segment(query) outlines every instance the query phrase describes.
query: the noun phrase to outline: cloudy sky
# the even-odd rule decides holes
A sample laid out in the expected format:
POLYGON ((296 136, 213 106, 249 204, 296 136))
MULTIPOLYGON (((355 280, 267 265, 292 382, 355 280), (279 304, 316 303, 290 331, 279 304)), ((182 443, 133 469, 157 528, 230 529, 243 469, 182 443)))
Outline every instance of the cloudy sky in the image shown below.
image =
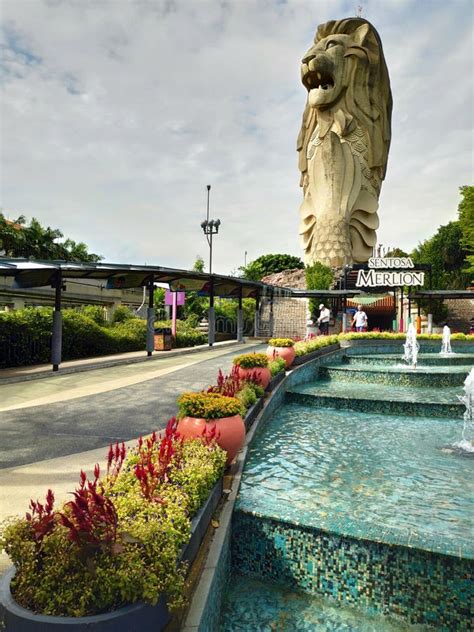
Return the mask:
POLYGON ((355 15, 358 3, 381 36, 391 79, 394 104, 391 153, 380 202, 379 242, 408 249, 434 233, 438 226, 457 217, 458 187, 472 182, 473 165, 472 116, 473 109, 472 4, 470 0, 240 0, 202 2, 198 0, 1 0, 3 40, 1 204, 8 217, 32 216, 90 247, 111 262, 145 263, 184 268, 191 268, 197 254, 209 256, 200 225, 206 210, 206 184, 211 184, 211 217, 219 217, 223 223, 215 244, 215 270, 226 274, 249 260, 273 251, 301 255, 298 237, 298 210, 301 200, 295 143, 307 94, 299 81, 299 62, 320 23, 355 15))

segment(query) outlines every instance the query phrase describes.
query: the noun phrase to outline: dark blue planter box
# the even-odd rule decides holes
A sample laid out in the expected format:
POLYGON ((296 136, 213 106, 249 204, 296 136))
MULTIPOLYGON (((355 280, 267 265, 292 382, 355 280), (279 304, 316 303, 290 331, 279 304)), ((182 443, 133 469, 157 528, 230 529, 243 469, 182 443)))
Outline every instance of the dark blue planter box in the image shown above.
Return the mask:
MULTIPOLYGON (((160 632, 170 620, 170 615, 163 594, 155 606, 139 602, 105 614, 83 617, 60 617, 35 614, 17 604, 10 593, 10 583, 15 573, 15 568, 11 567, 0 580, 0 629, 10 632, 62 632, 66 631, 83 632, 87 631, 100 632, 143 632, 147 631, 160 632)), ((191 563, 195 558, 214 512, 222 495, 223 479, 221 478, 216 484, 205 502, 192 521, 192 531, 190 541, 183 549, 179 559, 191 563)))

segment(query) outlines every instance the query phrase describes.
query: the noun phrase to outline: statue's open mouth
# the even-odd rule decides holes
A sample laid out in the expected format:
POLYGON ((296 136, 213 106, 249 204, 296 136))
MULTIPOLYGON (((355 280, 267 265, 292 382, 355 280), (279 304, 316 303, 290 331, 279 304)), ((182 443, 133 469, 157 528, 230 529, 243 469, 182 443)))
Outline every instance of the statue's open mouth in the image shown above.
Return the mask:
POLYGON ((307 89, 309 91, 313 89, 317 89, 328 90, 334 88, 335 83, 333 76, 329 73, 320 70, 314 71, 311 70, 305 74, 302 80, 303 84, 307 89))

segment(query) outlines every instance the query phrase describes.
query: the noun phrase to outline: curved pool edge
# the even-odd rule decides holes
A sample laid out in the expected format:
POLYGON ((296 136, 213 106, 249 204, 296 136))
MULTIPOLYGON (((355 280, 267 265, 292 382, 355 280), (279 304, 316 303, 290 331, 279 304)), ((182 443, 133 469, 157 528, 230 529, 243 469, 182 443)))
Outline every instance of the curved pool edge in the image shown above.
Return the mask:
POLYGON ((320 350, 319 354, 296 366, 287 371, 285 376, 275 387, 266 400, 247 433, 244 446, 230 469, 233 477, 232 488, 219 518, 219 526, 213 537, 198 585, 192 597, 187 616, 180 632, 217 632, 217 626, 220 614, 223 589, 225 585, 230 564, 230 540, 233 514, 249 446, 258 430, 283 402, 287 387, 299 384, 317 375, 318 367, 321 361, 336 361, 345 354, 345 349, 332 345, 320 350))
MULTIPOLYGON (((185 624, 181 629, 185 632, 217 632, 222 602, 222 596, 230 574, 231 562, 231 540, 233 516, 243 514, 235 506, 249 447, 256 433, 284 401, 287 389, 317 378, 321 361, 325 365, 339 362, 341 358, 349 352, 359 353, 362 347, 365 353, 387 353, 387 347, 397 348, 401 341, 382 341, 386 343, 379 345, 377 341, 350 341, 345 345, 335 349, 331 346, 321 350, 317 357, 311 357, 305 362, 291 368, 283 380, 270 395, 247 435, 245 445, 233 467, 234 479, 231 492, 220 518, 220 527, 214 536, 200 581, 192 599, 185 624)), ((400 555, 395 557, 397 565, 405 558, 410 558, 418 553, 423 559, 427 556, 446 557, 446 554, 438 554, 402 544, 389 544, 367 541, 371 548, 383 546, 382 558, 386 558, 388 553, 400 550, 400 555)), ((323 528, 318 530, 323 537, 345 539, 344 534, 326 533, 323 528)), ((464 583, 466 569, 459 575, 460 591, 464 594, 466 590, 464 583)), ((437 350, 431 341, 426 341, 424 352, 433 352, 437 350)), ((470 351, 474 351, 474 344, 461 342, 458 346, 470 351)), ((440 621, 439 629, 448 632, 450 623, 440 621)), ((358 543, 363 543, 365 539, 352 536, 351 540, 358 543)), ((397 605, 401 610, 406 610, 406 603, 397 605)), ((470 560, 458 558, 462 563, 471 564, 470 560)), ((400 613, 403 619, 408 622, 406 612, 400 613)), ((447 555, 455 564, 457 556, 447 555)), ((435 622, 425 619, 423 623, 430 625, 435 622)), ((356 601, 353 606, 365 607, 356 601)), ((389 610, 384 606, 383 613, 388 614, 389 610)), ((416 599, 416 589, 412 596, 416 599)), ((416 558, 416 565, 421 562, 416 558)), ((276 519, 268 519, 274 523, 276 519)), ((458 629, 463 630, 462 624, 458 629)))

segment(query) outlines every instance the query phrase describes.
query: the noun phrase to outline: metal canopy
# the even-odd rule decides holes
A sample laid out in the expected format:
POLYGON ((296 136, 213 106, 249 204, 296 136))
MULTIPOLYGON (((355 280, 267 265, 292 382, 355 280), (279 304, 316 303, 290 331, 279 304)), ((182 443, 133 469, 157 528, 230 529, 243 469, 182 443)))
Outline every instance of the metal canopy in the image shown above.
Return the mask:
POLYGON ((436 290, 420 291, 416 291, 416 293, 412 294, 412 298, 418 298, 459 299, 474 299, 474 290, 470 289, 464 290, 436 290))
POLYGON ((0 276, 14 276, 13 288, 27 288, 53 285, 59 272, 64 279, 88 278, 106 281, 106 289, 127 289, 145 286, 152 281, 158 283, 168 283, 172 291, 197 291, 203 295, 209 295, 212 291, 215 296, 238 298, 241 290, 243 298, 254 297, 264 294, 279 294, 283 289, 261 283, 233 277, 160 267, 102 263, 79 263, 60 261, 35 261, 18 259, 0 258, 0 276))
POLYGON ((339 290, 306 290, 292 289, 290 296, 294 298, 348 298, 356 296, 363 293, 362 291, 357 289, 339 290))

